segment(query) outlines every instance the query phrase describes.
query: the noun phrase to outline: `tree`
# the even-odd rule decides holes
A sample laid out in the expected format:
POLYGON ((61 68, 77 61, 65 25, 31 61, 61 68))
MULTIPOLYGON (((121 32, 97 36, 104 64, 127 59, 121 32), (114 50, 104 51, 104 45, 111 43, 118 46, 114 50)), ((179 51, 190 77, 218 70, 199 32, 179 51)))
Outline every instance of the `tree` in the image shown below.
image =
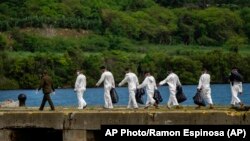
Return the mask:
POLYGON ((230 38, 225 44, 225 45, 229 47, 229 50, 233 52, 238 53, 240 48, 244 47, 244 45, 247 41, 247 39, 243 37, 238 36, 234 36, 230 38))

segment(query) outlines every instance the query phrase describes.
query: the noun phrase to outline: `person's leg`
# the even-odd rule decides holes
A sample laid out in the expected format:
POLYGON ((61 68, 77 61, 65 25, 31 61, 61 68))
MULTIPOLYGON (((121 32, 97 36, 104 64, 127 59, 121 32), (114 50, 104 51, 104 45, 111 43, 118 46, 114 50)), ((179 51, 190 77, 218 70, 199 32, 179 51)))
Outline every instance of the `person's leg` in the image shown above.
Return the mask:
POLYGON ((149 91, 145 92, 147 93, 146 103, 145 104, 145 108, 143 109, 149 109, 147 108, 151 105, 150 100, 150 96, 151 98, 150 93, 149 91))
POLYGON ((179 104, 176 98, 176 91, 172 90, 170 90, 169 104, 173 104, 171 105, 176 106, 177 110, 179 107, 180 109, 179 104))
POLYGON ((130 107, 132 104, 133 108, 138 108, 138 106, 135 96, 135 90, 131 90, 129 93, 130 97, 129 95, 130 99, 130 107))
POLYGON ((154 98, 153 99, 154 93, 153 91, 149 91, 149 95, 147 96, 149 96, 149 100, 151 105, 155 103, 156 102, 154 98))
POLYGON ((39 110, 43 110, 46 102, 46 94, 44 94, 41 105, 40 106, 39 110))
POLYGON ((238 97, 238 87, 239 86, 236 85, 232 86, 231 90, 232 94, 232 96, 231 105, 235 106, 236 104, 241 103, 240 99, 238 97))
POLYGON ((158 108, 158 104, 154 98, 153 99, 154 95, 154 91, 150 91, 149 94, 149 99, 150 105, 156 106, 154 107, 157 108, 158 108))
POLYGON ((211 89, 208 89, 207 92, 207 102, 209 105, 209 109, 214 109, 214 107, 213 104, 214 106, 211 94, 211 89))
POLYGON ((127 108, 131 108, 132 106, 132 97, 130 89, 129 92, 128 103, 127 108))
POLYGON ((209 88, 210 89, 206 89, 204 93, 205 100, 206 100, 209 105, 209 109, 214 109, 213 104, 212 98, 211 95, 211 89, 209 88))
POLYGON ((46 99, 47 99, 49 104, 51 108, 51 110, 55 110, 53 103, 51 99, 50 94, 46 94, 46 99))
POLYGON ((77 94, 78 105, 78 109, 82 109, 83 107, 83 92, 81 91, 77 91, 76 95, 77 94))
POLYGON ((84 90, 83 93, 82 99, 83 109, 87 107, 87 104, 83 97, 84 97, 84 90))
POLYGON ((105 106, 103 107, 108 108, 113 108, 112 100, 111 99, 110 92, 111 88, 104 88, 104 98, 105 106))
POLYGON ((149 107, 150 106, 150 102, 149 93, 147 91, 147 96, 146 100, 145 107, 149 107))

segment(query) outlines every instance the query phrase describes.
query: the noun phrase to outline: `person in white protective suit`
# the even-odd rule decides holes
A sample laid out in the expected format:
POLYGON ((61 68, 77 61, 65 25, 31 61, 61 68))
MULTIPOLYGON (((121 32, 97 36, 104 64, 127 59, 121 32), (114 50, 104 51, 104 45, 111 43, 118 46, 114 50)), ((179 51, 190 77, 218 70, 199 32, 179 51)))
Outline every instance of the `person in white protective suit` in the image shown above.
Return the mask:
POLYGON ((167 108, 170 109, 171 107, 171 105, 176 106, 177 109, 182 108, 179 105, 179 104, 176 98, 177 88, 177 86, 181 86, 181 84, 178 76, 174 73, 173 72, 171 69, 169 72, 168 70, 168 76, 163 80, 159 83, 159 86, 163 85, 167 83, 169 87, 169 90, 170 94, 169 99, 167 103, 167 108))
POLYGON ((131 108, 132 107, 136 109, 138 108, 138 106, 135 96, 136 91, 138 84, 139 86, 138 78, 135 73, 131 72, 132 71, 128 68, 125 69, 126 74, 124 79, 117 85, 120 86, 121 86, 125 84, 126 83, 128 83, 128 87, 129 95, 128 105, 127 108, 131 108))
POLYGON ((143 109, 148 109, 148 107, 152 105, 156 107, 154 108, 158 108, 158 105, 153 97, 154 95, 154 93, 157 88, 155 78, 151 75, 149 71, 145 71, 145 78, 143 82, 137 87, 138 89, 146 87, 147 98, 145 108, 143 109))
MULTIPOLYGON (((215 107, 213 107, 213 103, 211 95, 210 80, 210 75, 207 70, 208 69, 204 69, 203 73, 202 74, 199 79, 199 83, 197 89, 197 90, 201 92, 201 94, 202 98, 211 106, 208 108, 212 109, 215 107)), ((197 109, 201 107, 200 104, 197 108, 196 106, 197 109)))
POLYGON ((77 70, 77 77, 76 79, 74 91, 76 92, 78 101, 78 109, 85 109, 87 106, 87 104, 83 97, 84 93, 86 90, 86 78, 82 71, 83 70, 77 70))
POLYGON ((113 108, 113 104, 111 99, 110 92, 111 88, 115 88, 115 83, 113 75, 110 71, 107 70, 105 66, 100 67, 101 71, 102 69, 102 74, 100 79, 99 80, 96 84, 96 86, 99 86, 103 81, 104 83, 104 108, 107 109, 111 109, 113 108))
POLYGON ((244 106, 244 105, 241 101, 238 96, 238 94, 242 94, 243 90, 242 85, 242 80, 238 79, 237 75, 238 76, 242 77, 241 76, 241 74, 239 74, 238 70, 235 66, 234 69, 233 67, 229 78, 230 81, 231 91, 232 96, 231 101, 231 108, 234 108, 238 103, 242 109, 244 106))

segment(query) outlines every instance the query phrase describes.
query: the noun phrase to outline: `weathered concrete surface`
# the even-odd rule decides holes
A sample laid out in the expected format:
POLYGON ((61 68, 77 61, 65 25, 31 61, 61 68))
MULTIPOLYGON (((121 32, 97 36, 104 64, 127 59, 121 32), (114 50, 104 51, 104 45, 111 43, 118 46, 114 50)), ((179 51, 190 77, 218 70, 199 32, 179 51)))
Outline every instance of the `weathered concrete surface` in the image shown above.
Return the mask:
POLYGON ((63 133, 63 141, 87 141, 87 131, 85 130, 64 130, 63 133))
POLYGON ((160 109, 150 109, 146 110, 142 109, 135 110, 122 107, 117 107, 111 110, 107 110, 97 107, 92 107, 82 110, 77 110, 73 108, 57 107, 56 111, 49 111, 48 108, 43 111, 38 111, 38 108, 0 108, 0 141, 14 141, 25 140, 23 141, 37 140, 39 135, 41 140, 46 140, 48 138, 54 141, 99 141, 101 136, 100 131, 101 125, 205 125, 250 125, 250 111, 237 111, 234 109, 230 109, 226 107, 218 107, 214 110, 202 109, 198 110, 194 110, 194 107, 185 107, 179 110, 175 109, 168 110, 164 107, 160 107, 160 109))
MULTIPOLYGON (((179 110, 169 110, 162 108, 155 110, 156 109, 143 110, 145 109, 134 110, 130 110, 123 108, 118 108, 110 110, 106 110, 99 108, 86 109, 86 110, 67 109, 62 108, 55 111, 39 111, 35 109, 15 109, 11 110, 11 109, 0 110, 0 129, 27 128, 51 128, 61 130, 100 130, 101 125, 106 124, 113 125, 152 125, 150 124, 159 125, 176 125, 180 124, 191 125, 205 124, 210 125, 250 125, 250 111, 240 111, 230 110, 227 108, 218 108, 214 110, 203 109, 199 110, 195 110, 192 108, 186 108, 179 110)), ((73 132, 68 134, 74 134, 73 132)))
POLYGON ((3 141, 11 141, 11 131, 9 130, 3 129, 5 130, 0 130, 0 140, 3 141))

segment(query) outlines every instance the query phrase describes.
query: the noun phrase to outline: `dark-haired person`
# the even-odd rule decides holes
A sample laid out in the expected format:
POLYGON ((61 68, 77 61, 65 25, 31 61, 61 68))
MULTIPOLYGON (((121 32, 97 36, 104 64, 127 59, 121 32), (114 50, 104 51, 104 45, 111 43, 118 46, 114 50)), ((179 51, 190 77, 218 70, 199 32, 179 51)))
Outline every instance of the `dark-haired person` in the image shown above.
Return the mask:
POLYGON ((167 83, 169 87, 169 93, 170 91, 169 99, 167 103, 167 108, 170 109, 171 107, 171 105, 176 106, 177 110, 179 107, 180 109, 179 104, 176 98, 177 88, 177 86, 181 86, 181 84, 178 76, 170 69, 167 73, 168 73, 168 76, 163 80, 159 83, 159 86, 163 85, 167 83))
POLYGON ((100 68, 102 72, 101 78, 99 80, 96 84, 96 86, 99 86, 103 81, 104 85, 104 108, 107 109, 111 109, 113 108, 113 104, 111 99, 110 92, 111 88, 115 88, 115 84, 113 74, 109 71, 107 70, 105 66, 104 66, 100 67, 100 68))
MULTIPOLYGON (((197 89, 201 92, 201 96, 203 97, 203 99, 211 106, 208 108, 213 109, 213 103, 211 95, 210 80, 210 75, 207 70, 208 69, 204 69, 201 76, 200 75, 199 83, 197 89)), ((199 106, 196 108, 200 108, 200 104, 199 106)))
POLYGON ((53 82, 51 78, 48 74, 46 70, 44 71, 43 72, 42 79, 41 79, 39 88, 37 90, 37 94, 39 90, 42 89, 44 94, 43 99, 41 105, 39 109, 40 110, 42 111, 43 110, 47 100, 51 108, 51 110, 55 110, 53 103, 50 96, 51 93, 55 94, 55 90, 53 84, 53 82))
POLYGON ((118 84, 120 86, 125 85, 123 84, 128 83, 128 87, 129 95, 128 105, 127 108, 131 108, 132 107, 136 109, 138 108, 138 106, 135 96, 136 89, 139 84, 138 79, 138 78, 135 73, 131 72, 132 71, 128 68, 126 68, 125 71, 126 74, 124 79, 118 84))
POLYGON ((154 108, 158 108, 158 105, 153 97, 154 95, 154 93, 157 88, 155 78, 151 75, 149 71, 145 71, 145 78, 143 82, 137 87, 139 89, 145 87, 146 87, 147 99, 145 107, 145 109, 149 109, 147 108, 152 105, 156 107, 154 108))
POLYGON ((87 107, 87 104, 83 97, 83 95, 86 90, 86 78, 82 71, 83 70, 77 70, 77 77, 76 79, 74 91, 76 92, 78 101, 78 109, 83 109, 87 107))
POLYGON ((231 108, 234 108, 238 103, 241 107, 241 109, 244 105, 241 101, 238 96, 238 94, 242 94, 243 90, 242 85, 242 75, 239 73, 237 68, 235 67, 232 68, 232 69, 229 77, 231 89, 232 98, 231 99, 231 108))

